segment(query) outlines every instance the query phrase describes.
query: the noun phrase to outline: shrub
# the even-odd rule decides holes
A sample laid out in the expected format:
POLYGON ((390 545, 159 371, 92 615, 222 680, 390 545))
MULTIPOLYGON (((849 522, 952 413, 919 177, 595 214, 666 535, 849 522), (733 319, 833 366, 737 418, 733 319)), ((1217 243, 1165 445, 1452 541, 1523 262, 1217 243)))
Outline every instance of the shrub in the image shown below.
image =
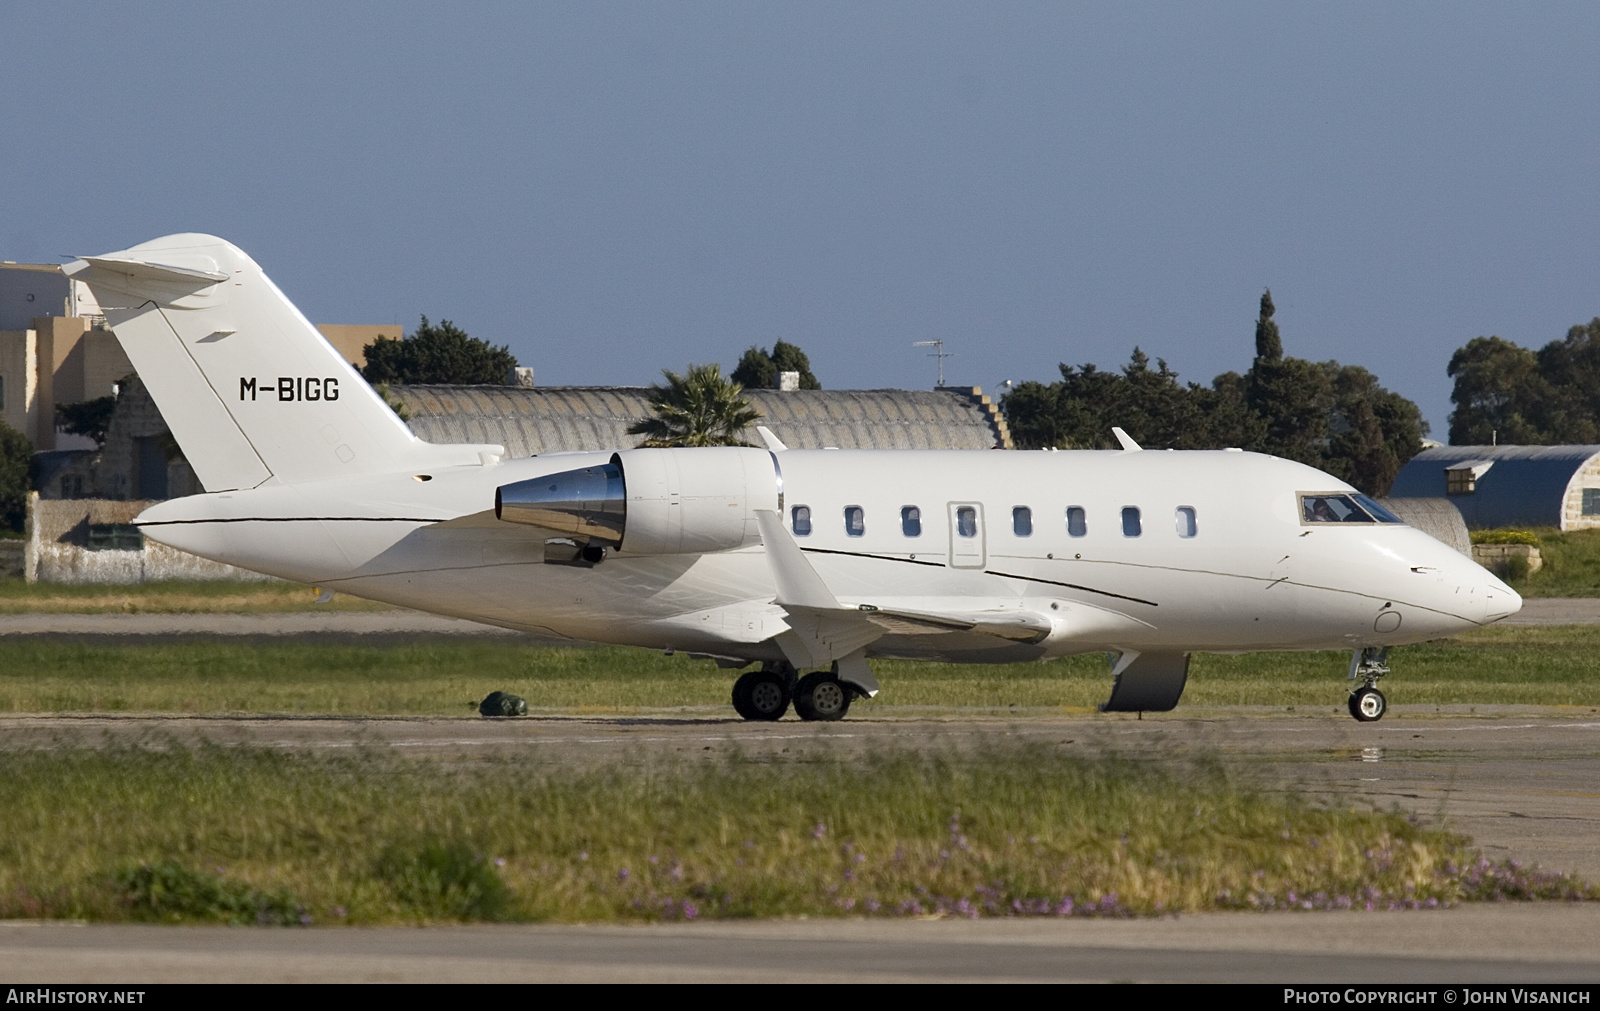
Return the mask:
POLYGON ((415 848, 392 846, 377 863, 376 875, 390 884, 396 898, 411 911, 426 919, 495 920, 503 917, 510 898, 506 885, 493 865, 482 855, 463 843, 429 842, 415 848))
POLYGON ((1504 528, 1506 529, 1473 530, 1470 534, 1471 543, 1492 545, 1517 544, 1539 547, 1542 542, 1538 534, 1530 530, 1504 528))
POLYGON ((168 860, 124 871, 116 877, 125 903, 138 914, 155 919, 173 921, 192 919, 236 924, 291 925, 304 922, 302 908, 288 892, 266 893, 241 882, 229 881, 217 875, 194 871, 179 862, 168 860))

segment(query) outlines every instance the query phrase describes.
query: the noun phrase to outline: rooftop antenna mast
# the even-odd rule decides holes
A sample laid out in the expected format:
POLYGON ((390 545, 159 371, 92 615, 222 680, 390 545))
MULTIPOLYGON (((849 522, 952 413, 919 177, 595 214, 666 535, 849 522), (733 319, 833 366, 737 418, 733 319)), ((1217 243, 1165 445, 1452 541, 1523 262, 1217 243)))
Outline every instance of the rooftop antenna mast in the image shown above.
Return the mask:
POLYGON ((941 389, 945 387, 943 368, 943 359, 950 357, 954 357, 956 353, 947 353, 943 351, 943 340, 930 340, 914 342, 912 346, 932 346, 936 348, 935 352, 928 353, 928 357, 936 357, 938 361, 938 380, 936 389, 941 389))

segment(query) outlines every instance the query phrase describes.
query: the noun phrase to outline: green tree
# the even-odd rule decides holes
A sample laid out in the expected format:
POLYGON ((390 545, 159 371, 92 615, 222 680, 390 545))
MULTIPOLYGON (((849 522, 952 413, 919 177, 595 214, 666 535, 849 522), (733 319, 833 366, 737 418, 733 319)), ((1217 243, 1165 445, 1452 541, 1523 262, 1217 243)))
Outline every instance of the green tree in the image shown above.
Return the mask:
POLYGON ((1060 366, 1061 381, 1047 385, 1033 381, 1017 384, 1002 404, 1015 441, 1023 448, 1115 448, 1110 428, 1120 426, 1146 448, 1194 449, 1236 447, 1295 459, 1343 478, 1369 494, 1385 494, 1401 466, 1419 451, 1426 425, 1416 404, 1380 386, 1376 377, 1362 367, 1285 357, 1270 292, 1262 296, 1256 328, 1256 357, 1246 373, 1228 372, 1216 377, 1210 388, 1182 383, 1162 359, 1153 370, 1139 347, 1121 373, 1099 371, 1094 365, 1060 366))
POLYGON ((1416 404, 1380 386, 1376 376, 1360 366, 1341 366, 1332 361, 1321 364, 1328 375, 1333 404, 1329 417, 1329 441, 1318 467, 1373 495, 1385 495, 1405 462, 1419 452, 1426 425, 1416 404))
POLYGON ((1020 383, 1002 399, 1014 441, 1022 448, 1117 448, 1110 428, 1121 427, 1140 444, 1155 448, 1207 448, 1238 444, 1236 434, 1249 429, 1249 416, 1240 404, 1215 391, 1179 382, 1177 374, 1161 359, 1152 370, 1148 356, 1137 346, 1121 373, 1101 371, 1091 363, 1077 368, 1061 364, 1061 381, 1047 385, 1033 381, 1020 383))
POLYGON ((1270 289, 1266 289, 1261 299, 1255 333, 1256 359, 1266 361, 1276 361, 1282 358, 1283 352, 1281 337, 1277 323, 1273 319, 1275 307, 1270 294, 1270 289))
POLYGON ((21 532, 26 524, 28 495, 32 488, 32 468, 33 448, 27 437, 0 420, 0 522, 13 532, 21 532))
POLYGON ((663 369, 666 385, 653 384, 648 398, 654 415, 629 427, 628 433, 645 435, 644 447, 688 447, 749 445, 741 438, 744 429, 761 419, 761 414, 751 406, 740 384, 722 376, 718 364, 690 365, 685 376, 663 369))
POLYGON ((1590 322, 1571 327, 1563 340, 1551 342, 1537 352, 1538 370, 1548 389, 1542 413, 1545 433, 1552 443, 1589 444, 1600 442, 1600 317, 1590 322))
POLYGON ((1449 440, 1454 445, 1485 445, 1497 442, 1512 444, 1543 444, 1550 441, 1540 422, 1544 404, 1552 394, 1540 370, 1537 354, 1496 336, 1475 338, 1452 354, 1446 373, 1455 380, 1451 400, 1456 406, 1450 417, 1449 440))
POLYGON ((796 345, 780 340, 774 344, 770 352, 752 345, 743 355, 730 377, 747 389, 779 389, 781 372, 799 372, 800 389, 819 390, 822 386, 811 371, 808 356, 796 345))
POLYGON ((91 438, 98 444, 104 445, 108 426, 116 405, 116 396, 107 396, 70 404, 60 404, 56 406, 56 425, 66 432, 91 438))
POLYGON ((1274 319, 1275 307, 1268 289, 1262 296, 1255 331, 1256 357, 1245 377, 1244 392, 1246 404, 1262 421, 1265 427, 1263 438, 1254 448, 1278 456, 1317 466, 1322 458, 1329 435, 1328 416, 1333 406, 1332 388, 1328 371, 1304 359, 1284 357, 1281 335, 1274 319))
POLYGON ((365 348, 366 364, 361 373, 370 383, 490 385, 503 384, 509 371, 518 363, 506 346, 495 347, 482 340, 471 337, 447 319, 434 326, 422 315, 420 325, 411 336, 399 340, 381 337, 365 348))

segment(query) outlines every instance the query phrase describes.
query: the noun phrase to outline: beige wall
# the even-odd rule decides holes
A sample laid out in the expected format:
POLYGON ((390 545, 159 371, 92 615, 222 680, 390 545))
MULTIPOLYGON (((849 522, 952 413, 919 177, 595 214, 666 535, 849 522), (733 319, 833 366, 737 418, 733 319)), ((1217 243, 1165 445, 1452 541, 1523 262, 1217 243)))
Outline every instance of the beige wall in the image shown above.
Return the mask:
POLYGON ((54 447, 53 424, 49 431, 48 445, 40 445, 38 429, 39 394, 38 387, 38 335, 36 330, 0 330, 0 391, 3 401, 0 414, 7 424, 27 436, 36 449, 49 449, 54 447))
POLYGON ((398 325, 352 325, 318 324, 317 328, 331 345, 358 369, 365 365, 364 347, 373 343, 381 336, 399 340, 403 335, 403 328, 398 325))
POLYGON ((39 335, 41 358, 48 358, 52 365, 52 403, 75 403, 89 398, 82 393, 82 339, 90 324, 90 320, 71 317, 40 317, 32 319, 32 326, 39 335))
POLYGON ((51 394, 54 404, 74 403, 113 395, 115 384, 134 370, 113 333, 106 330, 92 330, 88 319, 60 317, 42 317, 32 321, 39 336, 41 352, 48 346, 53 365, 51 394))
MULTIPOLYGON (((84 334, 80 344, 82 348, 82 399, 87 400, 113 395, 117 384, 134 371, 133 365, 112 332, 104 330, 90 330, 84 334)), ((69 402, 57 392, 57 403, 69 402)))

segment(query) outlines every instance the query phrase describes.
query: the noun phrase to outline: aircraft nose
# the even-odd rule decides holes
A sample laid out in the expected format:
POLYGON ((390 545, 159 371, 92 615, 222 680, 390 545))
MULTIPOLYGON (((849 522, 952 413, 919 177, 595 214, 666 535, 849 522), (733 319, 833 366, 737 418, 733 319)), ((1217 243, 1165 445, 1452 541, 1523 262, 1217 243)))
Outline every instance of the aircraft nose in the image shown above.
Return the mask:
POLYGON ((1523 600, 1519 594, 1490 573, 1488 579, 1481 589, 1486 604, 1484 620, 1486 623, 1498 621, 1516 613, 1522 608, 1523 600))

